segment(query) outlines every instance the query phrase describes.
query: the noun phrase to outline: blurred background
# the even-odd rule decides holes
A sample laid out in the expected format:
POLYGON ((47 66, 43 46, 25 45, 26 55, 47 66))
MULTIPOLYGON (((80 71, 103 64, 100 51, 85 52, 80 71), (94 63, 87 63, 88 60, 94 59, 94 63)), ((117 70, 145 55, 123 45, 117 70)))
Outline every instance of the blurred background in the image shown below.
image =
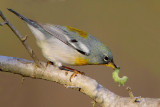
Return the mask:
MULTIPOLYGON (((94 0, 1 0, 0 5, 0 9, 22 35, 28 35, 27 43, 32 47, 39 59, 46 62, 35 42, 35 40, 32 34, 23 21, 8 11, 6 8, 12 8, 26 17, 42 23, 48 23, 71 26, 88 32, 108 46, 112 51, 116 64, 120 66, 120 76, 128 75, 129 79, 124 86, 120 87, 112 80, 112 69, 102 66, 75 66, 74 68, 86 73, 86 75, 96 80, 106 88, 119 95, 128 97, 128 93, 125 88, 130 85, 135 96, 149 97, 156 98, 160 97, 160 72, 159 68, 160 64, 160 1, 158 0, 94 0)), ((21 82, 22 77, 18 75, 2 72, 0 72, 0 106, 5 107, 65 107, 63 106, 72 107, 91 107, 92 100, 85 95, 77 91, 71 89, 67 89, 56 83, 37 79, 25 78, 23 85, 21 82)), ((23 46, 10 29, 5 25, 0 28, 0 55, 24 58, 30 60, 32 60, 23 46)), ((2 22, 1 18, 0 22, 2 22)), ((95 106, 99 107, 99 105, 95 106)))

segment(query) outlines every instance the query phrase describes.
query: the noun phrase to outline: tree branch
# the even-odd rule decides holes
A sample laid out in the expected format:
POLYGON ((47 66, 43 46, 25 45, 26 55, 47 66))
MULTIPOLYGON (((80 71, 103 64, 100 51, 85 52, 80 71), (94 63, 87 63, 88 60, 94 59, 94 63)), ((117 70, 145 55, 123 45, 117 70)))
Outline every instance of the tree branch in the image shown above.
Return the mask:
POLYGON ((21 75, 27 77, 29 77, 37 79, 42 79, 50 81, 56 82, 63 85, 67 88, 70 88, 75 89, 85 94, 91 98, 96 102, 98 103, 103 107, 150 107, 160 107, 160 99, 146 98, 142 98, 138 99, 139 101, 140 102, 135 102, 135 101, 132 97, 132 99, 129 97, 122 97, 117 95, 105 88, 103 86, 96 82, 97 81, 86 76, 77 74, 77 76, 73 78, 72 77, 72 82, 69 81, 70 77, 72 74, 72 72, 71 71, 67 71, 61 70, 55 66, 49 65, 46 68, 46 63, 42 62, 40 63, 38 59, 36 57, 33 51, 26 42, 26 40, 27 36, 23 37, 9 22, 2 13, 0 10, 0 15, 4 21, 4 22, 1 23, 1 25, 7 24, 10 28, 16 35, 25 47, 34 61, 35 62, 19 58, 3 56, 0 56, 0 71, 4 72, 8 72, 21 75), (36 66, 37 64, 38 66, 38 67, 36 66))
POLYGON ((27 37, 28 36, 23 37, 15 28, 7 19, 3 14, 0 10, 0 14, 1 18, 5 21, 0 24, 1 25, 7 24, 10 29, 11 29, 21 42, 24 46, 28 52, 30 56, 31 56, 38 67, 41 67, 41 65, 38 59, 33 51, 29 46, 26 41, 27 37))
MULTIPOLYGON (((16 74, 19 74, 26 77, 29 77, 37 79, 42 79, 50 81, 56 82, 65 86, 66 87, 75 89, 85 94, 91 98, 103 107, 147 107, 160 107, 160 99, 146 98, 140 98, 139 101, 141 102, 133 102, 133 100, 129 97, 122 97, 117 95, 105 88, 97 82, 97 81, 86 76, 77 74, 77 76, 72 79, 72 82, 69 81, 69 79, 73 72, 61 70, 58 68, 52 65, 49 65, 45 68, 41 68, 37 67, 33 61, 31 61, 19 58, 3 56, 0 56, 0 70, 4 72, 8 72, 16 74)), ((45 67, 46 63, 42 62, 40 63, 44 65, 45 67)))

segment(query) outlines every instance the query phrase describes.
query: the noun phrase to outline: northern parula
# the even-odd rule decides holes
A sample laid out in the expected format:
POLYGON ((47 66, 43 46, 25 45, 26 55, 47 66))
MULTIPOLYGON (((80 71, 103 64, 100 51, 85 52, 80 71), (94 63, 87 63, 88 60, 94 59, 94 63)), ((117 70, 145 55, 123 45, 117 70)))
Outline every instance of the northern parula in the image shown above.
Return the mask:
POLYGON ((113 60, 113 57, 111 52, 110 49, 103 44, 98 40, 89 34, 83 31, 72 27, 66 26, 54 25, 48 24, 44 24, 38 23, 34 21, 27 18, 26 18, 15 11, 11 9, 7 9, 10 11, 26 22, 26 23, 34 35, 37 41, 38 46, 40 47, 44 57, 48 60, 54 63, 56 66, 61 67, 62 67, 62 64, 77 65, 106 65, 114 69, 117 68, 113 60))

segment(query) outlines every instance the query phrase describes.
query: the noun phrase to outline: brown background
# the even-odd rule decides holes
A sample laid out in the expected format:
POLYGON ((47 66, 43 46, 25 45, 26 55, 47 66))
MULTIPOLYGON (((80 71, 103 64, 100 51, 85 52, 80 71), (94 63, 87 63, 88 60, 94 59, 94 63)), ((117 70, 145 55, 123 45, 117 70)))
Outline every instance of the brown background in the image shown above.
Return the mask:
MULTIPOLYGON (((113 82, 111 69, 104 66, 87 66, 73 67, 85 72, 87 76, 89 76, 95 79, 105 87, 117 94, 123 96, 129 96, 125 88, 130 85, 136 97, 137 96, 148 97, 153 97, 155 98, 160 97, 160 72, 159 68, 160 64, 160 1, 158 0, 87 0, 0 0, 0 8, 13 25, 17 28, 21 34, 28 35, 28 42, 40 59, 45 61, 41 54, 39 48, 35 45, 35 40, 31 33, 24 23, 6 9, 6 8, 10 8, 14 9, 27 17, 42 23, 51 23, 55 24, 72 26, 83 30, 93 35, 104 43, 108 45, 112 51, 116 63, 121 67, 120 74, 121 76, 125 75, 130 78, 124 87, 118 87, 118 85, 113 82)), ((37 80, 29 78, 25 78, 24 85, 21 84, 21 76, 13 74, 0 72, 0 106, 3 107, 65 107, 63 106, 72 107, 91 107, 91 99, 75 90, 70 89, 66 89, 62 86, 56 83, 42 80, 37 80)), ((0 54, 6 56, 19 57, 32 60, 22 45, 9 28, 6 25, 0 28, 0 54)))

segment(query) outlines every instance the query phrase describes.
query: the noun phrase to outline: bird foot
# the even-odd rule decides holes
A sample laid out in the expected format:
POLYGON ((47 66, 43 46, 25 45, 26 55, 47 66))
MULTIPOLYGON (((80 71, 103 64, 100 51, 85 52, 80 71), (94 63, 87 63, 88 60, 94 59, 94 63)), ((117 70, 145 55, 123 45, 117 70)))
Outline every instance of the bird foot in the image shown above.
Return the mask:
POLYGON ((64 66, 60 67, 61 71, 62 70, 72 71, 73 73, 70 77, 69 81, 70 79, 70 83, 73 77, 74 79, 74 77, 78 75, 76 74, 80 74, 85 75, 85 73, 83 72, 81 72, 77 70, 64 66))
POLYGON ((81 71, 74 70, 73 74, 71 75, 69 81, 70 79, 70 83, 73 77, 74 78, 76 76, 78 75, 76 74, 80 74, 84 75, 84 72, 79 72, 81 71))

